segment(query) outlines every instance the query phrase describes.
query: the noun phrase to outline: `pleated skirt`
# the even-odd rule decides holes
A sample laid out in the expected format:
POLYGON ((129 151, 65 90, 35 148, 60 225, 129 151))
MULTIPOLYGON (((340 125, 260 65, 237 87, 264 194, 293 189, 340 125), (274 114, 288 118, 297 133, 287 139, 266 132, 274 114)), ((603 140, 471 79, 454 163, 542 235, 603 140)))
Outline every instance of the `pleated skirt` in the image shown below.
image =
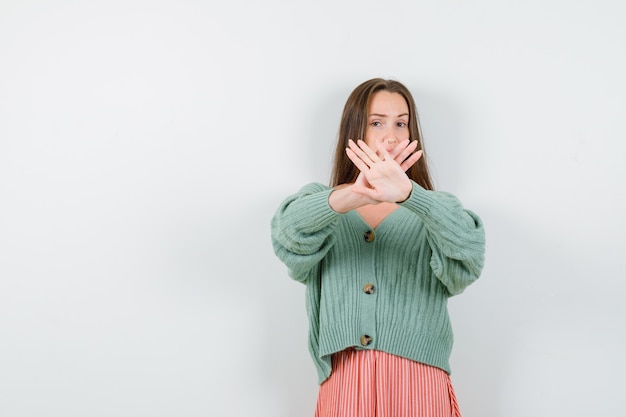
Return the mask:
POLYGON ((315 417, 461 417, 449 375, 441 369, 380 351, 348 349, 332 355, 332 372, 329 378, 320 386, 315 414, 315 417))

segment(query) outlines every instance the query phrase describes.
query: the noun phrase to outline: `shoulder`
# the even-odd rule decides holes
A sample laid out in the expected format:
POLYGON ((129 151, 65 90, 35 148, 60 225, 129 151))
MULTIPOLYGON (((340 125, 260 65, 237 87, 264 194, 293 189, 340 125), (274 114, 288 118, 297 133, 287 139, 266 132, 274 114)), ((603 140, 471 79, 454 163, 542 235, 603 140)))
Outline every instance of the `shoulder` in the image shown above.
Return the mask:
POLYGON ((332 187, 320 183, 314 182, 313 183, 309 183, 300 188, 300 189, 297 194, 311 194, 319 192, 328 191, 332 189, 332 187))

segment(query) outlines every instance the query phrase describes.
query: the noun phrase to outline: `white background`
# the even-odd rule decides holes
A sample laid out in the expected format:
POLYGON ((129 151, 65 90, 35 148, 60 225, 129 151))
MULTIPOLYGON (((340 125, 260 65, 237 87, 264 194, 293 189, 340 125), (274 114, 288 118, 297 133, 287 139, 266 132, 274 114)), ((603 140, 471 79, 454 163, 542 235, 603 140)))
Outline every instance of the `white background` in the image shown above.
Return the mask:
POLYGON ((269 221, 280 201, 309 181, 327 183, 341 109, 350 91, 361 82, 376 76, 398 79, 412 89, 421 114, 426 147, 438 189, 452 192, 484 219, 487 235, 486 267, 480 280, 449 304, 457 341, 452 358, 453 380, 464 417, 593 416, 626 415, 622 402, 626 369, 624 238, 625 227, 626 85, 624 6, 620 0, 464 1, 202 1, 56 1, 0 0, 0 417, 153 416, 312 416, 317 390, 315 370, 307 352, 303 286, 290 280, 270 248, 269 221))

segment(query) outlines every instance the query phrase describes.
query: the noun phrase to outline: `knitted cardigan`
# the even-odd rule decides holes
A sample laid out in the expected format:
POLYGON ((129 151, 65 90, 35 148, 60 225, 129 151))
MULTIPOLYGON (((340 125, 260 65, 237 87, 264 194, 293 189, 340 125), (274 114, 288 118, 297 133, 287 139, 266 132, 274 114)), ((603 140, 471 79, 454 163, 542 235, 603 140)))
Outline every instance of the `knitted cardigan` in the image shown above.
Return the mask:
POLYGON ((479 216, 462 207, 459 201, 449 193, 429 191, 414 183, 409 198, 372 230, 355 209, 343 214, 335 212, 329 205, 328 198, 333 189, 318 183, 308 184, 281 204, 271 221, 271 234, 274 251, 280 260, 285 263, 292 278, 306 285, 306 303, 309 325, 309 350, 316 367, 320 384, 331 375, 331 354, 351 347, 380 350, 440 368, 450 373, 449 359, 453 342, 453 336, 447 309, 447 298, 458 294, 479 277, 484 263, 484 230, 479 216))

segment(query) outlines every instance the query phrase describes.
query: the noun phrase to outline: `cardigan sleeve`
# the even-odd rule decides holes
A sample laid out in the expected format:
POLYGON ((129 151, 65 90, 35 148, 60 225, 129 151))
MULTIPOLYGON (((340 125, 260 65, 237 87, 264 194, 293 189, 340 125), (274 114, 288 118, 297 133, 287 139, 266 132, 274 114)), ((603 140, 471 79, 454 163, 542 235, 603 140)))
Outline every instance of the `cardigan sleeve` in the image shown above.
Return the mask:
POLYGON ((428 241, 432 251, 430 265, 435 275, 445 286, 452 296, 460 293, 480 276, 484 264, 485 242, 485 234, 481 219, 472 211, 464 209, 458 199, 449 193, 426 190, 413 181, 413 187, 410 197, 400 204, 422 217, 426 228, 428 241))
POLYGON ((333 189, 318 183, 313 183, 305 186, 297 193, 285 199, 279 207, 271 221, 271 236, 273 248, 276 255, 287 267, 291 278, 304 283, 313 269, 324 257, 335 241, 334 231, 337 227, 337 221, 341 214, 334 211, 328 203, 328 198, 333 189))

